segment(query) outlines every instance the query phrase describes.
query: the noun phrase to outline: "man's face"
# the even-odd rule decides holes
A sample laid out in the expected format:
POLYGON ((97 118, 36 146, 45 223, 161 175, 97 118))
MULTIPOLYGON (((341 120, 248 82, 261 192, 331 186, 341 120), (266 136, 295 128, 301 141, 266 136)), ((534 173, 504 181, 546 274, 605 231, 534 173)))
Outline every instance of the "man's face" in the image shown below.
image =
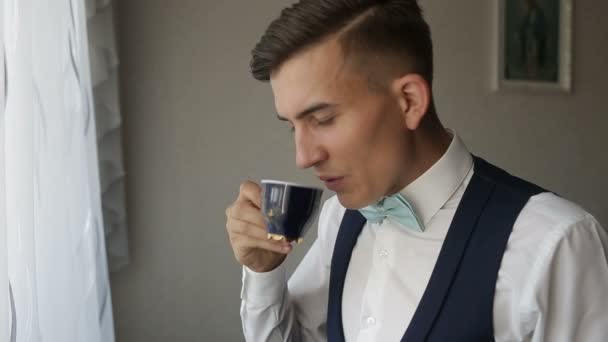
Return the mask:
POLYGON ((406 166, 411 164, 409 159, 412 155, 408 142, 408 134, 398 100, 398 95, 390 91, 389 80, 386 85, 386 90, 371 90, 366 74, 346 65, 337 41, 329 40, 308 49, 292 57, 272 73, 271 83, 275 99, 275 104, 279 117, 288 121, 294 132, 297 166, 301 168, 313 168, 329 189, 335 191, 341 204, 348 208, 361 208, 386 195, 399 191, 403 185, 406 166))

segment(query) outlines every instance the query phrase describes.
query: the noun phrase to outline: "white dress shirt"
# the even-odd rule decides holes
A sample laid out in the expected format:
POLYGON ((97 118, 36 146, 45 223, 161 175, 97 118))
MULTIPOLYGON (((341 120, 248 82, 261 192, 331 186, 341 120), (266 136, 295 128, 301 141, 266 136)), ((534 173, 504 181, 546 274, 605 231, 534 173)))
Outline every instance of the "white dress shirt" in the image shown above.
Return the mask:
MULTIPOLYGON (((542 193, 531 198, 518 216, 509 239, 498 274, 493 311, 495 341, 608 342, 608 234, 592 216, 577 205, 551 193, 542 193)), ((366 223, 354 248, 346 277, 342 303, 344 333, 347 342, 400 341, 422 297, 460 200, 473 174, 473 159, 460 138, 455 134, 448 150, 429 170, 401 191, 423 223, 426 230, 418 232, 385 219, 381 224, 366 223)), ((326 322, 330 267, 334 244, 345 209, 334 196, 326 201, 321 210, 317 238, 288 282, 284 265, 268 273, 256 273, 244 267, 241 312, 243 330, 247 341, 326 341, 326 322)))

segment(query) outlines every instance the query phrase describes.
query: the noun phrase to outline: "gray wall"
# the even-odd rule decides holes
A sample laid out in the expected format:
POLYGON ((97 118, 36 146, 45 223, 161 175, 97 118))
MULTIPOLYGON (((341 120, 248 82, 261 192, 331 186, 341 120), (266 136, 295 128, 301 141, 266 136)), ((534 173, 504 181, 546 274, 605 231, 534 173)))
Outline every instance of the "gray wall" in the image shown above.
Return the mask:
MULTIPOLYGON (((129 229, 133 263, 124 270, 112 275, 113 300, 118 342, 187 341, 241 341, 239 310, 240 269, 234 260, 226 238, 224 210, 235 199, 239 183, 245 179, 277 178, 301 182, 314 182, 311 174, 295 169, 291 137, 287 128, 275 119, 271 92, 268 86, 252 80, 247 72, 250 51, 267 24, 288 1, 271 0, 265 1, 131 0, 118 3, 121 60, 121 74, 128 184, 129 229)), ((608 77, 608 27, 604 15, 608 10, 608 1, 576 0, 574 45, 575 57, 574 95, 497 94, 490 92, 493 12, 492 0, 454 1, 425 0, 424 4, 434 35, 436 50, 436 76, 435 93, 439 111, 446 125, 459 133, 472 151, 524 177, 536 182, 580 203, 608 226, 608 201, 604 198, 608 187, 608 158, 604 150, 608 116, 604 101, 605 81, 608 77)), ((295 266, 314 236, 312 232, 309 239, 289 260, 291 268, 295 266)))

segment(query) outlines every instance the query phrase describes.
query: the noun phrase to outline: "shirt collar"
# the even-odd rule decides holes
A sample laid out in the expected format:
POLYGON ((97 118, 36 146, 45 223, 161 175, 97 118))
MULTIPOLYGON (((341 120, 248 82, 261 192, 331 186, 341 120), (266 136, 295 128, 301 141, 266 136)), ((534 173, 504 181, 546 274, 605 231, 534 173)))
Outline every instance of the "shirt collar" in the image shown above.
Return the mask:
POLYGON ((448 131, 453 137, 451 142, 448 148, 442 157, 425 172, 402 190, 400 192, 408 201, 421 222, 426 226, 431 219, 443 206, 452 196, 466 177, 473 166, 473 160, 472 156, 458 135, 448 129, 448 131))

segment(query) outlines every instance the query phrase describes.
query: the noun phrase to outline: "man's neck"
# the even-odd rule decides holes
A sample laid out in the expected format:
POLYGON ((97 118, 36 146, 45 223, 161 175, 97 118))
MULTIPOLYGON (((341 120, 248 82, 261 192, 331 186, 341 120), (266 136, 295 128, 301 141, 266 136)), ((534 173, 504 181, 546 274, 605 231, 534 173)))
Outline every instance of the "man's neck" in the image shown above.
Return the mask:
POLYGON ((440 126, 432 130, 420 130, 414 133, 411 139, 414 163, 409 168, 408 176, 397 188, 392 190, 391 193, 395 193, 401 190, 421 176, 435 164, 446 152, 449 147, 453 137, 443 126, 439 125, 440 126))

